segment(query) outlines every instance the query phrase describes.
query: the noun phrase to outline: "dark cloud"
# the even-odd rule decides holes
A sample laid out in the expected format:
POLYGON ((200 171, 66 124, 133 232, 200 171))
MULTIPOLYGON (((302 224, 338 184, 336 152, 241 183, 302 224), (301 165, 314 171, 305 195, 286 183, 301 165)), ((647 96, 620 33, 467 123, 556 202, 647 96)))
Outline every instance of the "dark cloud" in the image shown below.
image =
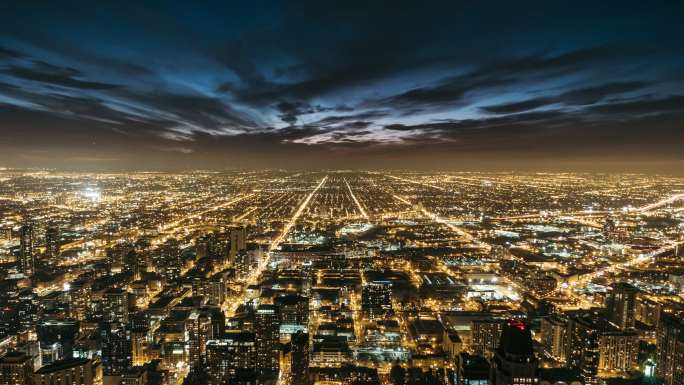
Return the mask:
POLYGON ((614 82, 592 87, 577 89, 566 92, 554 97, 543 97, 516 102, 481 107, 480 109, 485 112, 499 114, 506 114, 526 111, 550 105, 559 104, 570 106, 581 106, 594 104, 599 102, 610 96, 614 96, 642 89, 650 85, 648 82, 614 82))
POLYGON ((590 107, 589 111, 602 114, 603 115, 607 114, 623 116, 630 115, 634 116, 646 114, 659 114, 684 111, 684 95, 674 95, 670 97, 657 99, 647 99, 598 105, 590 107))
POLYGON ((13 59, 20 58, 24 56, 17 51, 0 46, 0 60, 13 59))
POLYGON ((104 90, 116 88, 117 85, 93 81, 79 80, 83 75, 79 70, 72 68, 55 66, 41 61, 36 61, 33 67, 10 66, 9 68, 0 70, 0 73, 17 78, 31 81, 44 83, 57 86, 80 89, 97 90, 104 90))
POLYGON ((556 103, 555 98, 539 98, 535 99, 532 99, 519 102, 508 103, 488 106, 481 107, 480 109, 486 112, 498 114, 504 114, 520 112, 526 111, 538 108, 544 106, 556 103))
POLYGON ((641 81, 636 81, 632 82, 621 82, 609 83, 593 87, 585 88, 569 91, 562 94, 557 98, 561 102, 570 105, 588 105, 597 103, 607 97, 635 91, 646 87, 650 85, 650 83, 641 81))

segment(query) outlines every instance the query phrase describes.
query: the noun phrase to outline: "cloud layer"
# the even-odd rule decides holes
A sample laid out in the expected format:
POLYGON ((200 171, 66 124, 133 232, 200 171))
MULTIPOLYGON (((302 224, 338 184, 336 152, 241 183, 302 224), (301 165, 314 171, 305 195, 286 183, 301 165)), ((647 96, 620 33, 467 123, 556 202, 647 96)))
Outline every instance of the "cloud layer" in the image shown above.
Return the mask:
POLYGON ((592 3, 482 4, 451 2, 424 4, 400 2, 391 7, 352 1, 327 6, 317 2, 268 2, 257 4, 120 2, 113 6, 83 2, 35 7, 19 1, 0 7, 0 165, 127 168, 254 167, 447 167, 512 164, 517 159, 533 164, 539 159, 592 162, 642 159, 646 161, 681 162, 682 125, 684 114, 684 58, 679 41, 684 29, 676 16, 683 12, 682 4, 592 3))

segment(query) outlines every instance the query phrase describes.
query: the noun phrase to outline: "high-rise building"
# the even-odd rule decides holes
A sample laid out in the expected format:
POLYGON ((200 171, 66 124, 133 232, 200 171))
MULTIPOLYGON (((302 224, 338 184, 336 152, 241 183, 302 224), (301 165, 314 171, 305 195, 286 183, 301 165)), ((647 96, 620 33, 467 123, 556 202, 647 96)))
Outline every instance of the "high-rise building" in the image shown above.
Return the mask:
POLYGON ((569 317, 568 330, 568 343, 567 362, 569 367, 579 371, 583 381, 588 385, 593 385, 597 383, 600 352, 599 347, 600 337, 605 330, 607 323, 600 313, 591 311, 586 311, 573 314, 569 317))
POLYGON ((69 312, 71 317, 78 320, 84 320, 90 315, 91 311, 92 288, 90 282, 81 280, 72 283, 68 292, 69 304, 69 312))
POLYGON ((598 368, 602 377, 616 377, 628 374, 631 371, 637 369, 637 364, 639 349, 639 337, 636 331, 618 331, 614 332, 604 332, 599 339, 599 361, 598 368))
POLYGON ((656 376, 664 382, 664 385, 680 385, 684 384, 684 324, 681 319, 671 315, 662 315, 656 333, 656 376))
POLYGON ((236 257, 240 251, 246 250, 246 229, 243 227, 231 230, 230 235, 230 240, 229 259, 230 263, 234 265, 236 261, 236 257))
POLYGON ((189 351, 191 364, 196 365, 204 363, 206 356, 206 345, 207 341, 220 338, 214 327, 216 322, 215 313, 208 309, 193 309, 188 318, 190 323, 189 328, 189 351))
POLYGON ((42 367, 36 371, 33 377, 33 385, 93 385, 93 370, 91 360, 87 359, 69 359, 55 362, 51 364, 42 367))
POLYGON ((275 305, 262 304, 257 307, 255 317, 254 329, 256 340, 257 362, 257 369, 262 373, 275 373, 279 370, 280 352, 280 347, 279 343, 280 335, 280 317, 278 309, 275 305))
POLYGON ((309 334, 299 331, 292 335, 290 344, 291 346, 291 358, 290 371, 292 374, 292 383, 295 385, 308 385, 309 347, 309 334))
POLYGON ((612 290, 608 299, 607 308, 608 319, 618 327, 623 330, 629 328, 633 328, 634 326, 636 311, 636 296, 638 292, 637 288, 627 283, 622 282, 613 285, 612 290))
POLYGON ((361 304, 364 315, 370 319, 383 318, 386 314, 392 310, 391 291, 391 286, 390 282, 378 281, 373 281, 366 284, 362 287, 361 304))
POLYGON ((109 377, 118 378, 129 369, 132 367, 132 347, 130 334, 122 325, 105 323, 100 326, 102 341, 102 370, 105 380, 109 377))
POLYGON ((286 329, 285 332, 289 333, 293 333, 299 330, 307 329, 309 317, 309 302, 308 298, 295 294, 291 294, 275 298, 274 303, 278 307, 280 314, 281 326, 281 330, 286 329))
POLYGON ((529 326, 522 322, 517 320, 509 320, 504 324, 501 335, 499 345, 495 352, 492 364, 490 380, 492 385, 529 385, 538 383, 538 361, 534 353, 531 332, 529 326))
POLYGON ((564 364, 567 358, 568 342, 568 320, 559 316, 553 316, 542 319, 541 324, 541 340, 546 352, 558 362, 564 364))
POLYGON ((128 306, 129 308, 128 294, 125 290, 118 288, 110 288, 103 293, 103 319, 108 322, 117 322, 123 324, 128 324, 128 306))
POLYGON ((234 330, 228 331, 222 339, 210 340, 206 342, 207 366, 207 372, 209 375, 209 384, 214 385, 225 384, 232 378, 236 377, 239 371, 244 370, 254 370, 256 366, 256 359, 257 353, 254 333, 234 330))
POLYGON ((34 240, 34 228, 32 224, 26 224, 20 227, 20 249, 19 254, 21 272, 27 276, 32 276, 35 272, 34 240))
POLYGON ((0 358, 0 384, 7 385, 21 385, 30 384, 32 380, 33 370, 33 358, 25 353, 17 352, 9 352, 0 358))
POLYGON ((60 240, 59 229, 56 225, 51 225, 46 229, 45 242, 45 246, 46 248, 45 253, 47 257, 50 264, 52 265, 56 264, 59 257, 60 251, 60 240))
POLYGON ((499 345, 500 338, 505 321, 496 319, 487 318, 485 319, 478 319, 471 321, 471 337, 470 350, 476 355, 486 357, 491 357, 494 351, 499 345))

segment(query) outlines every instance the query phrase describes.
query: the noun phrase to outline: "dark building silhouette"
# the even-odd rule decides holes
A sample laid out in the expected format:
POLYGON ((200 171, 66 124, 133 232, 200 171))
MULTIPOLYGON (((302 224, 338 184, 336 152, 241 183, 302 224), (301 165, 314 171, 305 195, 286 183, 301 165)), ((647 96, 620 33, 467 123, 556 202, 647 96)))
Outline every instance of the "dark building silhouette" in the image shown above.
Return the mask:
POLYGON ((636 294, 639 292, 637 288, 627 283, 618 283, 612 286, 612 290, 608 299, 607 314, 609 320, 614 324, 621 329, 633 328, 635 323, 636 305, 636 294))
POLYGON ((60 242, 59 240, 60 236, 58 227, 54 225, 50 225, 46 230, 45 239, 45 248, 46 246, 45 254, 47 257, 50 264, 52 265, 56 264, 60 254, 60 242))
POLYGON ((492 363, 490 380, 492 385, 528 385, 537 383, 538 379, 538 361, 534 353, 531 332, 529 326, 522 322, 517 320, 509 320, 504 324, 498 348, 495 351, 492 363))
POLYGON ((291 336, 291 366, 292 380, 294 385, 304 385, 308 384, 309 349, 309 335, 300 331, 291 336))
POLYGON ((224 384, 232 379, 237 377, 239 373, 250 370, 254 370, 256 363, 256 352, 255 333, 233 330, 226 332, 225 338, 208 341, 206 345, 207 363, 207 371, 209 375, 209 384, 213 385, 224 384))
POLYGON ((361 299, 362 309, 364 313, 369 319, 382 318, 389 312, 392 310, 391 293, 391 286, 389 282, 373 281, 375 282, 370 282, 363 286, 361 299))
POLYGON ((132 364, 132 347, 130 335, 128 331, 120 325, 114 324, 103 324, 100 326, 101 336, 102 363, 103 376, 120 376, 131 368, 132 364))

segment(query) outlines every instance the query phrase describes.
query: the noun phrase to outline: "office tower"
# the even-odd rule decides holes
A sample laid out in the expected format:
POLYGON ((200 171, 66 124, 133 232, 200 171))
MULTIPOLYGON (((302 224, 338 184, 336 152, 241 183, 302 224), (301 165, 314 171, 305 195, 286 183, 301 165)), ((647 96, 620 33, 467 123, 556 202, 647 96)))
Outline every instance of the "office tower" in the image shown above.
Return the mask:
POLYGON ((292 335, 290 343, 291 349, 291 360, 290 371, 292 374, 292 381, 294 385, 308 385, 309 349, 309 334, 299 331, 292 335))
POLYGON ((45 253, 48 258, 48 260, 51 265, 55 265, 58 261, 59 256, 60 252, 59 228, 54 225, 50 225, 46 230, 45 241, 45 245, 46 249, 45 253))
POLYGON ((383 318, 388 313, 392 311, 391 292, 391 285, 389 282, 375 281, 364 285, 362 289, 361 303, 364 314, 368 319, 372 320, 378 318, 383 318))
POLYGON ((188 318, 189 324, 189 344, 190 364, 195 365, 204 363, 206 356, 206 343, 210 340, 218 339, 220 336, 215 327, 218 320, 215 319, 216 313, 210 309, 193 309, 188 318))
POLYGON ((570 316, 568 329, 569 347, 567 355, 567 362, 570 367, 579 371, 584 382, 588 385, 593 385, 597 383, 598 368, 600 355, 599 346, 599 339, 606 327, 606 322, 599 313, 595 312, 585 311, 570 316))
POLYGON ((32 276, 35 272, 34 240, 34 228, 32 224, 27 224, 20 227, 20 267, 23 274, 27 276, 32 276))
POLYGON ((503 327, 499 344, 495 352, 492 364, 490 380, 492 385, 528 385, 537 383, 538 379, 538 361, 534 353, 531 332, 529 327, 521 321, 515 320, 510 320, 505 323, 503 327))
POLYGON ((93 385, 93 374, 92 361, 88 359, 70 359, 55 362, 49 365, 42 367, 36 371, 33 377, 33 385, 93 385))
POLYGON ((129 308, 128 294, 125 290, 118 288, 110 288, 105 291, 103 295, 103 319, 107 322, 117 322, 123 324, 128 323, 128 306, 129 308))
POLYGON ((7 385, 23 385, 31 383, 33 372, 33 358, 25 353, 19 352, 9 352, 0 358, 0 384, 7 385))
POLYGON ((209 375, 209 384, 214 385, 225 384, 232 378, 236 377, 239 371, 244 370, 254 370, 256 366, 256 359, 257 353, 254 333, 241 331, 228 331, 223 339, 209 340, 206 345, 207 363, 207 371, 209 375))
POLYGON ((109 324, 105 323, 100 326, 102 358, 102 371, 106 385, 109 380, 118 378, 132 366, 132 348, 130 335, 122 325, 116 324, 109 324))
POLYGON ((558 362, 564 364, 567 358, 566 356, 568 348, 568 320, 562 317, 554 315, 541 320, 541 340, 546 352, 558 362))
POLYGON ((637 368, 637 362, 639 350, 639 337, 636 331, 617 331, 615 332, 604 332, 599 339, 599 361, 598 368, 603 377, 615 377, 625 375, 637 368))
POLYGON ((84 320, 90 315, 91 311, 90 309, 91 305, 92 291, 90 281, 76 281, 71 284, 68 294, 69 302, 69 312, 71 317, 78 320, 84 320))
POLYGON ((133 366, 138 366, 144 364, 147 360, 146 350, 149 340, 149 320, 146 314, 142 312, 129 314, 129 323, 127 327, 130 332, 131 346, 131 356, 133 366))
POLYGON ((280 317, 278 309, 275 305, 270 305, 262 304, 257 307, 255 317, 254 332, 255 332, 257 356, 257 369, 262 373, 274 373, 279 370, 280 348, 279 344, 280 332, 280 317))
POLYGON ((470 350, 476 355, 490 358, 494 351, 499 345, 500 338, 504 324, 504 320, 486 319, 471 320, 471 337, 470 350))
POLYGON ((664 315, 661 316, 656 333, 656 377, 662 380, 665 385, 680 385, 684 384, 684 324, 681 319, 673 315, 664 315))
POLYGON ((607 308, 608 319, 618 327, 623 330, 629 328, 633 328, 634 326, 636 310, 636 294, 638 293, 638 289, 631 285, 623 282, 612 285, 612 290, 608 299, 607 308))
POLYGON ((193 278, 192 285, 193 296, 203 297, 204 303, 211 306, 221 306, 225 300, 226 296, 226 283, 227 279, 224 273, 217 273, 208 278, 202 277, 197 277, 193 278))
POLYGON ((308 298, 295 294, 291 294, 275 298, 274 303, 278 308, 280 313, 281 329, 288 333, 293 333, 299 330, 306 330, 308 326, 309 314, 309 302, 308 298))
POLYGON ((234 267, 236 275, 239 279, 245 279, 249 274, 251 270, 252 258, 251 260, 252 255, 245 250, 238 250, 237 254, 233 260, 232 264, 234 267))
POLYGON ((234 265, 236 261, 236 257, 240 251, 246 250, 246 229, 243 227, 231 230, 230 237, 229 262, 234 265))

